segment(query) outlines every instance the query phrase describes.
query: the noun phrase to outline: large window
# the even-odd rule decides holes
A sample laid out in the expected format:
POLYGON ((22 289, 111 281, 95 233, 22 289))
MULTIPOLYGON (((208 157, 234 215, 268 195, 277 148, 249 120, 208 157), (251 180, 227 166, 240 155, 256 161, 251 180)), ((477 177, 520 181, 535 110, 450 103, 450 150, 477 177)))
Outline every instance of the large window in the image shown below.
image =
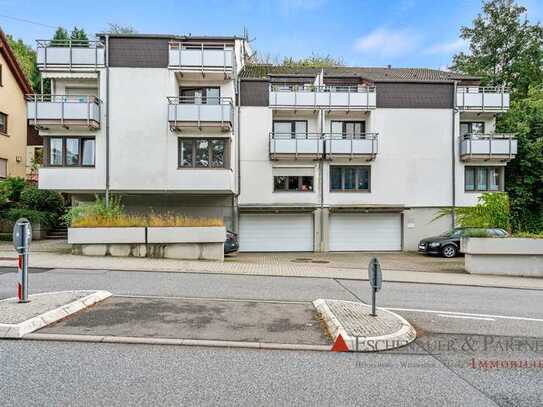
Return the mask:
POLYGON ((0 179, 4 179, 7 178, 7 163, 8 163, 7 159, 0 158, 0 179))
POLYGON ((357 139, 365 137, 365 121, 331 121, 331 132, 334 137, 346 139, 357 139))
POLYGON ((274 192, 312 192, 314 189, 314 176, 274 176, 274 192))
POLYGON ((467 134, 484 134, 485 132, 485 123, 483 122, 461 122, 460 125, 460 134, 463 136, 467 134))
POLYGON ((8 118, 7 114, 3 113, 0 112, 0 133, 7 134, 8 128, 8 118))
POLYGON ((307 132, 308 122, 305 120, 288 121, 286 120, 273 120, 273 131, 275 136, 281 138, 304 138, 307 136, 307 132))
POLYGON ((48 137, 46 144, 48 153, 45 165, 49 166, 80 167, 91 167, 95 165, 95 139, 93 138, 56 137, 48 137))
POLYGON ((344 192, 348 191, 357 192, 370 192, 370 177, 371 167, 367 166, 330 166, 330 190, 333 192, 344 192))
POLYGON ((185 139, 179 138, 178 159, 178 166, 181 168, 227 168, 226 155, 227 141, 224 139, 185 139))
POLYGON ((220 87, 212 87, 186 88, 182 87, 179 92, 180 96, 180 103, 189 104, 220 104, 220 87))
POLYGON ((498 191, 502 190, 502 184, 501 180, 503 169, 503 167, 482 167, 465 167, 465 191, 470 192, 498 191))

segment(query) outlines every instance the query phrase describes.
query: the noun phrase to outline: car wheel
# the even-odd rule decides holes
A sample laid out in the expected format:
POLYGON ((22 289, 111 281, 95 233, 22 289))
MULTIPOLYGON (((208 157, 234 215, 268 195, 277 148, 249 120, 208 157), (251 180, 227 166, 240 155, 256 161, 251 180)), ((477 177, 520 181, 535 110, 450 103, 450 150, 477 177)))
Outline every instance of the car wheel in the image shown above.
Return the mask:
POLYGON ((451 245, 447 245, 442 248, 442 253, 443 257, 448 258, 452 258, 456 256, 457 254, 457 250, 455 246, 451 245))

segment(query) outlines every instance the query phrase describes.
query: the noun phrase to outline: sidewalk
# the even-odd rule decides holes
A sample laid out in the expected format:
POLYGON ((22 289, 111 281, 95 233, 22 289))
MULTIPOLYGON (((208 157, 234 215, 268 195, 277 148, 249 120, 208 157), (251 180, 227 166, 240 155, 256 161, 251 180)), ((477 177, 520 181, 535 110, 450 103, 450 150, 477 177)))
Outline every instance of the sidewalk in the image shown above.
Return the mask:
MULTIPOLYGON (((199 261, 185 261, 166 259, 99 257, 76 256, 62 252, 32 251, 30 257, 30 267, 73 269, 87 269, 137 271, 154 271, 169 272, 235 274, 263 276, 351 279, 358 280, 367 280, 367 264, 363 264, 360 268, 346 267, 332 267, 328 264, 284 262, 273 262, 259 263, 235 261, 227 261, 223 263, 199 261)), ((543 279, 519 277, 480 275, 471 275, 466 273, 448 272, 430 272, 412 271, 397 269, 383 269, 384 281, 397 282, 427 283, 490 287, 523 288, 543 290, 543 279)), ((6 245, 1 245, 0 250, 0 267, 16 267, 15 252, 6 245)))

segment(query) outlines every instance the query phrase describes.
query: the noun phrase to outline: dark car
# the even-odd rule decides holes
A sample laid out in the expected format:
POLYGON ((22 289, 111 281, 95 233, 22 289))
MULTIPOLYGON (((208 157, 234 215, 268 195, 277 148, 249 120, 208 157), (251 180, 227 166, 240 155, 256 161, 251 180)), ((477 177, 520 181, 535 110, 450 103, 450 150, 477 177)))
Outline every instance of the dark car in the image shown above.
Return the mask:
POLYGON ((497 228, 455 228, 439 236, 422 239, 419 243, 418 247, 418 251, 423 253, 440 255, 447 258, 451 258, 457 256, 460 250, 460 241, 462 237, 506 237, 509 235, 505 230, 497 228))
POLYGON ((239 241, 238 236, 235 232, 227 231, 226 235, 226 239, 224 245, 224 254, 228 254, 236 252, 239 250, 239 241))

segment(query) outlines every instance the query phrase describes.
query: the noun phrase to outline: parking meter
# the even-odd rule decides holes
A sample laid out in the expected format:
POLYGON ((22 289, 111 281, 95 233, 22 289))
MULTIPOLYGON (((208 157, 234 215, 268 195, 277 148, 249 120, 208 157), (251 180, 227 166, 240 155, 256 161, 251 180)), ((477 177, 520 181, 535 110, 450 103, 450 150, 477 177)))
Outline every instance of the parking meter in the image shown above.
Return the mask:
POLYGON ((19 303, 24 303, 28 302, 28 256, 29 246, 32 239, 32 231, 31 224, 27 218, 21 218, 16 221, 13 230, 13 241, 14 247, 18 254, 18 269, 17 292, 19 303))

